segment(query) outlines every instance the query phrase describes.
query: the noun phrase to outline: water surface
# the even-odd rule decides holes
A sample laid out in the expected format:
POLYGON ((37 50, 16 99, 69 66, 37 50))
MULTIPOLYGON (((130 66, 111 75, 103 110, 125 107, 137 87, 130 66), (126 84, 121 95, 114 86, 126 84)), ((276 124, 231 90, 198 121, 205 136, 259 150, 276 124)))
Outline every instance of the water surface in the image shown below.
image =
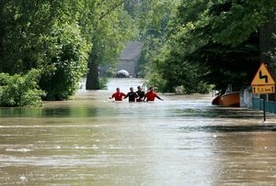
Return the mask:
POLYGON ((211 105, 212 95, 192 95, 180 96, 159 94, 164 100, 151 103, 129 103, 125 100, 119 103, 108 99, 117 86, 127 93, 130 86, 142 85, 143 81, 139 79, 111 79, 106 90, 92 91, 80 90, 74 100, 59 102, 46 102, 42 108, 0 108, 0 185, 77 185, 110 186, 114 185, 125 186, 133 185, 150 186, 215 185, 274 185, 276 181, 276 119, 274 115, 267 115, 267 122, 262 122, 262 112, 253 111, 239 108, 224 108, 211 105))

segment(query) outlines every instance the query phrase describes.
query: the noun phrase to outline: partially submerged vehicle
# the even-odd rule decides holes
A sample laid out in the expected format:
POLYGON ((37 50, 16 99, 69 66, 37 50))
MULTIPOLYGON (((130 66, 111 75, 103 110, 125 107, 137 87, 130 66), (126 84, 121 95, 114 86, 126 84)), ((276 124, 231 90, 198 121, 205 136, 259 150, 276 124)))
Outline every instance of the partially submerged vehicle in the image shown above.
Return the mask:
POLYGON ((117 70, 116 77, 123 78, 128 78, 130 75, 128 71, 123 69, 118 71, 117 70))

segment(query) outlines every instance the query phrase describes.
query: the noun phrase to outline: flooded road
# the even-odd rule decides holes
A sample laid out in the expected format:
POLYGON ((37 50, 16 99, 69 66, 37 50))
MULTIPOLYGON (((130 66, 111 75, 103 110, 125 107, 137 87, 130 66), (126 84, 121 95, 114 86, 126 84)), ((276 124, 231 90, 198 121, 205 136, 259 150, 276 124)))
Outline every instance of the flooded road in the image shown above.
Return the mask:
POLYGON ((156 100, 152 103, 129 103, 125 100, 119 104, 107 98, 114 92, 116 87, 120 87, 122 91, 127 92, 130 86, 135 87, 142 84, 142 80, 136 79, 111 79, 108 85, 108 90, 90 91, 80 90, 75 99, 62 102, 46 102, 43 108, 0 108, 0 185, 55 185, 122 186, 172 186, 195 185, 276 185, 276 116, 267 114, 267 123, 262 123, 262 112, 251 111, 239 108, 224 108, 211 105, 212 95, 199 95, 177 96, 159 94, 165 101, 156 100))

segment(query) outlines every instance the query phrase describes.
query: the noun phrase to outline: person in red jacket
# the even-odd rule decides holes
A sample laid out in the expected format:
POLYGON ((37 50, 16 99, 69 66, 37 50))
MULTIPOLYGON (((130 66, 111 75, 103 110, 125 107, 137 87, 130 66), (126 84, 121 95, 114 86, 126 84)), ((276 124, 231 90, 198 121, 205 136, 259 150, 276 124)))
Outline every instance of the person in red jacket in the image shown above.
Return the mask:
POLYGON ((155 99, 156 98, 163 101, 163 99, 158 96, 154 90, 154 88, 152 87, 150 87, 148 92, 145 94, 144 101, 154 101, 155 99))
POLYGON ((126 94, 120 91, 120 88, 116 88, 116 92, 112 94, 112 96, 108 98, 110 99, 115 98, 115 101, 122 101, 123 99, 126 95, 126 94))

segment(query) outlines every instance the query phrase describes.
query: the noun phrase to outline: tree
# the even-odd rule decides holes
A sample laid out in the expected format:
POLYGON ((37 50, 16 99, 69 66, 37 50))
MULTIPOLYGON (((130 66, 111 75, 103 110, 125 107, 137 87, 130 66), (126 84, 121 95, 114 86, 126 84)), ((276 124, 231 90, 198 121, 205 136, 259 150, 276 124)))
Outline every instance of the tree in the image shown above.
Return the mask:
POLYGON ((92 41, 93 47, 89 54, 88 67, 89 71, 87 75, 86 89, 100 89, 99 70, 99 66, 103 66, 107 64, 111 67, 115 65, 120 54, 123 48, 125 43, 132 37, 133 33, 131 32, 133 23, 131 18, 124 9, 123 2, 125 1, 119 0, 115 1, 102 1, 101 3, 95 4, 95 9, 100 10, 99 13, 94 15, 93 20, 94 29, 92 33, 92 41))
POLYGON ((43 91, 39 89, 38 83, 40 74, 39 70, 34 69, 30 71, 25 75, 18 75, 18 74, 11 76, 9 74, 5 73, 0 73, 0 106, 3 107, 15 107, 36 106, 41 106, 42 102, 41 98, 44 94, 44 92, 43 91))
POLYGON ((17 1, 13 0, 7 1, 3 0, 0 5, 1 14, 0 41, 1 45, 0 54, 0 71, 12 74, 24 74, 34 68, 40 69, 42 79, 39 84, 42 89, 46 91, 46 95, 45 99, 54 100, 67 99, 75 93, 78 88, 79 82, 85 71, 86 67, 87 54, 91 46, 87 41, 89 38, 85 31, 89 31, 90 27, 87 20, 80 22, 84 8, 84 1, 77 1, 73 3, 69 0, 59 1, 53 0, 37 1, 33 0, 27 1, 17 1))
POLYGON ((46 38, 44 42, 48 47, 44 50, 48 53, 47 55, 48 59, 47 64, 44 65, 48 68, 43 70, 40 82, 40 86, 46 93, 45 100, 61 100, 70 98, 79 88, 79 84, 83 75, 87 72, 87 68, 86 68, 88 56, 88 52, 90 48, 81 35, 80 30, 77 24, 73 25, 63 24, 58 24, 55 28, 54 26, 51 33, 52 35, 46 38))
POLYGON ((201 0, 199 1, 183 1, 179 9, 176 19, 174 19, 173 30, 167 41, 166 47, 169 51, 159 57, 159 64, 157 69, 165 83, 166 91, 171 91, 178 86, 184 85, 185 90, 191 93, 200 90, 194 86, 205 88, 204 84, 214 84, 217 89, 222 89, 229 84, 233 84, 237 90, 243 87, 249 85, 252 75, 259 63, 259 53, 260 55, 258 30, 265 22, 269 20, 269 15, 275 11, 275 1, 246 1, 224 0, 215 2, 207 0, 201 0), (169 73, 166 69, 170 69, 169 73))
POLYGON ((40 36, 45 34, 49 32, 53 24, 53 19, 55 18, 54 11, 52 11, 50 2, 39 3, 32 1, 25 2, 21 1, 10 1, 2 0, 0 6, 1 13, 0 40, 1 51, 0 62, 1 66, 0 71, 5 72, 12 74, 26 72, 32 68, 38 67, 40 62, 42 62, 41 57, 44 55, 40 55, 42 50, 39 41, 40 36))
POLYGON ((143 44, 142 52, 140 59, 140 70, 142 71, 141 75, 146 77, 146 79, 149 79, 149 84, 156 85, 158 84, 159 88, 162 88, 161 82, 164 82, 160 78, 160 74, 157 69, 158 63, 158 58, 164 58, 158 54, 165 52, 165 48, 166 47, 162 48, 165 44, 168 38, 167 37, 168 33, 174 28, 170 28, 171 21, 172 17, 174 17, 176 12, 176 8, 179 3, 179 0, 167 1, 147 1, 145 0, 141 2, 137 23, 139 21, 139 26, 140 34, 139 39, 143 44))
MULTIPOLYGON (((231 84, 236 87, 237 90, 249 85, 255 72, 259 65, 261 52, 259 46, 260 42, 258 33, 263 24, 268 21, 271 14, 275 9, 275 1, 222 1, 222 2, 211 4, 206 15, 209 19, 207 28, 207 32, 211 39, 206 47, 214 49, 216 46, 223 45, 216 49, 221 49, 225 53, 217 52, 218 55, 212 54, 219 57, 220 61, 226 61, 222 63, 218 61, 219 65, 215 65, 217 68, 224 69, 224 73, 212 73, 209 77, 213 76, 212 80, 216 79, 215 77, 220 74, 221 79, 224 78, 228 80, 224 86, 231 84), (211 48, 209 44, 209 43, 211 43, 211 48)), ((212 58, 207 58, 208 60, 209 69, 215 69, 213 64, 215 60, 210 60, 212 58)), ((218 88, 221 89, 223 85, 217 81, 213 81, 218 88)))
POLYGON ((261 25, 260 32, 260 57, 262 62, 265 62, 270 65, 270 68, 273 69, 273 72, 276 73, 276 64, 275 66, 276 61, 273 55, 275 53, 276 47, 276 40, 275 36, 276 32, 276 13, 272 11, 267 22, 266 21, 262 27, 261 25))

